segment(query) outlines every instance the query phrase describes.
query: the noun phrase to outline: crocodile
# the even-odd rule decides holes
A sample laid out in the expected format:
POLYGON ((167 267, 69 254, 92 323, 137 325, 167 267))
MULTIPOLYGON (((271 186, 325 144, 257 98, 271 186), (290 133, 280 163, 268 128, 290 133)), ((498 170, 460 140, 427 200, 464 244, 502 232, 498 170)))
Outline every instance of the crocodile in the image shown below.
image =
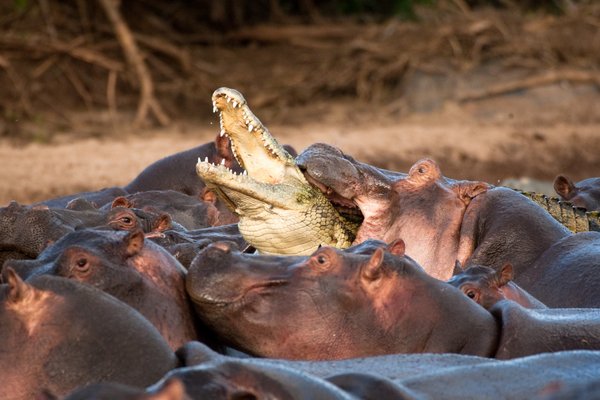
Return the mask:
POLYGON ((358 224, 343 217, 333 206, 321 191, 311 185, 297 166, 295 160, 274 138, 269 131, 252 112, 242 94, 231 88, 219 88, 212 95, 213 111, 219 113, 221 136, 226 136, 230 139, 232 151, 240 166, 244 168, 243 173, 236 173, 224 165, 214 164, 207 159, 197 161, 196 172, 218 195, 239 218, 239 230, 247 242, 263 254, 309 255, 322 245, 344 248, 349 247, 354 240, 358 224))
POLYGON ((550 197, 540 193, 525 191, 514 189, 515 190, 531 200, 548 212, 551 216, 574 233, 590 231, 600 231, 600 211, 586 211, 586 208, 577 207, 568 201, 562 200, 556 197, 550 197))

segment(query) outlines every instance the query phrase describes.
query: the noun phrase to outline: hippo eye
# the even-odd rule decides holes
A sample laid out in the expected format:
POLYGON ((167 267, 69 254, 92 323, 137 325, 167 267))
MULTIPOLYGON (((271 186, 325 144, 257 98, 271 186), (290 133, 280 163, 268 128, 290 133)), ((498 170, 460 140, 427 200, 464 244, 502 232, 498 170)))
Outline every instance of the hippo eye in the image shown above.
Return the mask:
POLYGON ((316 254, 312 260, 312 264, 318 269, 325 269, 329 266, 330 262, 329 258, 327 255, 323 254, 316 254))
POLYGON ((126 224, 130 224, 132 221, 133 220, 129 217, 123 217, 122 216, 121 221, 126 224))
POLYGON ((84 272, 88 270, 89 268, 89 264, 87 258, 83 257, 78 259, 77 259, 76 263, 75 263, 78 270, 82 272, 84 272))
POLYGON ((473 299, 477 296, 476 295, 475 291, 471 290, 469 290, 465 293, 469 298, 473 299))
POLYGON ((419 167, 418 170, 419 173, 421 174, 425 173, 426 169, 423 167, 419 167))

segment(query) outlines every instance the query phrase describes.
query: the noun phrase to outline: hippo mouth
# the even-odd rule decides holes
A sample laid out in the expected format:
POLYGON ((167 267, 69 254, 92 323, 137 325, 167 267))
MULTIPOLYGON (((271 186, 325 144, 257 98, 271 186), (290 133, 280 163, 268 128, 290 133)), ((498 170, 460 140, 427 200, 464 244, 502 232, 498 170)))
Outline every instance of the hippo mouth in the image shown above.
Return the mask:
POLYGON ((343 196, 330 187, 317 180, 316 178, 312 177, 305 167, 299 166, 307 181, 315 188, 322 192, 329 201, 342 217, 351 222, 360 224, 364 221, 364 216, 360 208, 353 199, 350 199, 343 196))
POLYGON ((250 297, 258 295, 263 295, 269 293, 272 288, 283 286, 288 284, 288 281, 283 279, 274 279, 250 285, 244 288, 237 294, 235 294, 230 297, 223 297, 220 293, 215 296, 210 293, 201 293, 189 292, 190 296, 193 302, 202 305, 207 305, 213 307, 240 307, 247 303, 250 297))

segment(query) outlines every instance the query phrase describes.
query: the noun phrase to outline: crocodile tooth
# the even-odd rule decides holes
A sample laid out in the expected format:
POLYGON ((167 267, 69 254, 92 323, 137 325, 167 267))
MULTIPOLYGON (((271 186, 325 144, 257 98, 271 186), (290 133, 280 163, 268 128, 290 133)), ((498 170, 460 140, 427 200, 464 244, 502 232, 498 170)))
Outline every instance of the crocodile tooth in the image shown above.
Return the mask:
POLYGON ((248 127, 248 132, 251 132, 253 129, 254 128, 252 124, 249 124, 248 127))
POLYGON ((236 108, 237 108, 238 104, 237 101, 233 100, 232 103, 233 107, 236 108))
POLYGON ((216 103, 213 103, 213 113, 219 112, 218 111, 218 107, 217 109, 216 103))
POLYGON ((205 163, 208 163, 209 161, 207 155, 204 160, 205 163))
POLYGON ((227 96, 226 95, 226 100, 228 104, 231 100, 231 98, 227 96))
POLYGON ((226 133, 224 129, 221 129, 220 133, 220 137, 223 137, 226 133))
POLYGON ((242 174, 247 176, 248 174, 247 175, 247 170, 245 170, 242 172, 244 173, 242 174))
POLYGON ((224 157, 221 161, 221 165, 225 165, 225 160, 224 157))

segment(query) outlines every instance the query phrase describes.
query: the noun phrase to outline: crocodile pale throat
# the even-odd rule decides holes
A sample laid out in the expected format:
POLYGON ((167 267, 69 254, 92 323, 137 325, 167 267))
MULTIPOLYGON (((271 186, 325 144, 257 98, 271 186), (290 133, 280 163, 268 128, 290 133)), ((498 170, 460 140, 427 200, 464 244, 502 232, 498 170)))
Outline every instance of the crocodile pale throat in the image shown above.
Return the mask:
POLYGON ((343 218, 321 192, 308 183, 292 157, 271 135, 268 130, 252 112, 243 97, 238 91, 227 88, 219 88, 212 95, 214 111, 219 112, 221 133, 229 137, 233 152, 238 162, 245 170, 243 174, 235 174, 225 166, 199 160, 195 170, 209 187, 213 188, 239 218, 239 229, 246 240, 261 253, 299 255, 312 254, 321 244, 343 248, 348 247, 353 242, 358 225, 343 218))

